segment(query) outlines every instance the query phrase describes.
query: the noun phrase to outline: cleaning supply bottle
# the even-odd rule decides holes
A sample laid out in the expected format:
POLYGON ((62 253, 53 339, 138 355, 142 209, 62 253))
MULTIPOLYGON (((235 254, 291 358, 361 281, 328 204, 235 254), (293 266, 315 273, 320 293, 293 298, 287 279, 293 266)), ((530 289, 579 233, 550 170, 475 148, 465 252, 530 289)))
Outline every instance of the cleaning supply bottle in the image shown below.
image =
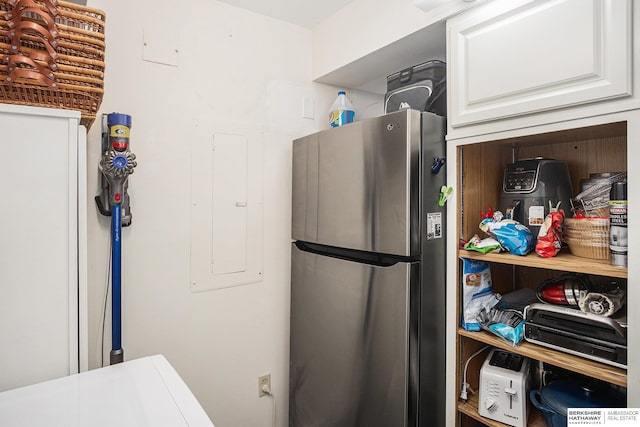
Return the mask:
POLYGON ((330 108, 329 118, 331 127, 337 127, 354 121, 355 113, 355 108, 347 98, 345 91, 339 91, 338 96, 330 108))
POLYGON ((610 214, 610 244, 611 264, 615 266, 627 267, 628 263, 628 218, 627 185, 626 181, 613 183, 610 192, 609 208, 610 214))

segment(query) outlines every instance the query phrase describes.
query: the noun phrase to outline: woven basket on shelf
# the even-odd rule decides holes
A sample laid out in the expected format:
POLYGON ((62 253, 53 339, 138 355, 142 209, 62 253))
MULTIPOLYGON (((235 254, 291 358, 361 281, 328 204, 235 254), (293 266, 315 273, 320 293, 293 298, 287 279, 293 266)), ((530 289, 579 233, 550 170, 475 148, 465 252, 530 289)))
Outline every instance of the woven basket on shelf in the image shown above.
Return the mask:
POLYGON ((564 220, 563 227, 563 236, 572 254, 581 257, 606 260, 610 258, 609 237, 610 226, 608 218, 588 218, 568 218, 564 220))
POLYGON ((67 2, 52 0, 0 0, 0 102, 12 104, 79 110, 81 114, 81 123, 88 127, 93 123, 101 103, 104 91, 105 14, 99 10, 67 2))

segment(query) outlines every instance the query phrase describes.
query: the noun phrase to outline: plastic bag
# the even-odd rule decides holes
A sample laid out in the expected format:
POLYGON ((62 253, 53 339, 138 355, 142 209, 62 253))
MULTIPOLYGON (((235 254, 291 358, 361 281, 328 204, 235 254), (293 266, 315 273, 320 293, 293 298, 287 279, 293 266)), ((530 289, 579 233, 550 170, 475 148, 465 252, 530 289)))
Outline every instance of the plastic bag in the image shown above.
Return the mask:
POLYGON ((500 299, 499 295, 493 293, 489 264, 482 261, 463 259, 463 312, 461 322, 463 328, 469 331, 480 331, 481 327, 477 319, 477 315, 484 309, 491 309, 500 299))
POLYGON ((554 209, 552 208, 550 213, 546 216, 545 220, 541 226, 536 243, 535 252, 542 257, 547 258, 553 257, 561 250, 562 244, 562 229, 561 227, 565 217, 563 210, 554 209))
POLYGON ((481 222, 479 228, 483 231, 494 237, 506 250, 515 255, 525 255, 535 248, 535 240, 530 230, 525 226, 515 220, 503 219, 497 221, 493 218, 484 218, 481 222))
POLYGON ((500 309, 495 307, 487 311, 483 310, 478 315, 478 321, 482 328, 496 335, 515 347, 521 342, 524 336, 524 327, 525 323, 522 313, 516 310, 510 309, 500 309))
POLYGON ((502 248, 499 242, 492 238, 486 238, 481 240, 478 235, 474 235, 464 246, 464 250, 475 251, 485 254, 495 252, 500 252, 502 248))

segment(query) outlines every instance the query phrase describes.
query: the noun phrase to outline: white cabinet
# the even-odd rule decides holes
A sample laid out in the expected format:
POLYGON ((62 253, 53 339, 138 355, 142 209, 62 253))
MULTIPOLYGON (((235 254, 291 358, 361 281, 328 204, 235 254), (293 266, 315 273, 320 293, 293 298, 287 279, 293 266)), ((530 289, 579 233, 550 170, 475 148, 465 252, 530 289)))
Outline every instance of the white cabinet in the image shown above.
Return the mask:
POLYGON ((465 12, 449 20, 447 24, 447 51, 449 91, 449 121, 452 128, 538 112, 629 96, 632 92, 632 54, 631 2, 627 0, 494 0, 465 12))
MULTIPOLYGON (((463 366, 470 355, 486 344, 504 348, 504 344, 487 334, 468 333, 458 327, 460 315, 459 257, 474 258, 475 254, 459 250, 459 238, 468 238, 477 231, 478 216, 473 213, 498 204, 504 167, 514 159, 541 156, 557 158, 569 162, 574 189, 592 172, 627 170, 629 186, 629 207, 635 206, 640 169, 633 167, 633 160, 640 155, 640 113, 639 56, 632 54, 631 45, 637 46, 640 39, 640 9, 627 0, 492 0, 449 20, 447 24, 447 46, 449 119, 447 157, 455 160, 456 168, 447 168, 447 183, 456 189, 456 202, 448 201, 447 291, 447 354, 457 356, 447 370, 447 426, 504 426, 478 415, 477 399, 458 400, 463 366)), ((535 289, 543 277, 569 272, 580 272, 603 278, 610 277, 627 281, 627 306, 635 308, 640 302, 636 281, 640 266, 630 262, 627 271, 595 263, 589 260, 569 257, 565 253, 549 261, 534 254, 527 257, 478 256, 490 263, 498 284, 494 289, 502 293, 518 288, 535 289)), ((639 312, 628 310, 628 370, 620 369, 561 352, 551 352, 528 342, 508 349, 549 365, 566 369, 626 388, 628 408, 640 405, 640 365, 633 357, 640 353, 639 312)), ((471 363, 466 380, 474 390, 478 387, 479 366, 471 363)), ((527 425, 537 427, 545 424, 541 413, 533 410, 527 425)), ((630 242, 638 241, 640 227, 629 217, 630 242)), ((629 243, 629 252, 636 253, 636 243, 629 243)))
POLYGON ((0 386, 0 391, 55 378, 86 370, 87 363, 86 268, 86 129, 79 125, 80 112, 0 104, 0 128, 2 132, 2 160, 0 168, 0 193, 2 197, 2 209, 0 215, 0 386))

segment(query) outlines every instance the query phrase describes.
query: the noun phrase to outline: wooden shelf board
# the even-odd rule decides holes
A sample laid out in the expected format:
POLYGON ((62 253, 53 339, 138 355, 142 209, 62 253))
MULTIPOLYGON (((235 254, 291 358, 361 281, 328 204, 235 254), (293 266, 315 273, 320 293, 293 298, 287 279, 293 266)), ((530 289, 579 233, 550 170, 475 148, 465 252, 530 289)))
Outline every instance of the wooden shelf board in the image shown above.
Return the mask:
POLYGON ((564 250, 560 252, 557 256, 550 258, 543 258, 533 252, 525 256, 512 255, 507 253, 498 253, 482 254, 478 252, 459 249, 459 256, 463 258, 479 260, 483 261, 529 267, 580 273, 584 273, 617 278, 628 278, 627 268, 612 266, 608 260, 598 260, 574 256, 564 250))
MULTIPOLYGON (((490 427, 508 427, 509 425, 480 416, 478 412, 478 398, 477 394, 471 394, 467 402, 458 402, 457 408, 461 412, 490 427)), ((531 405, 527 425, 527 427, 547 427, 543 414, 531 405)))
POLYGON ((495 335, 484 331, 472 332, 459 328, 457 333, 461 336, 469 338, 478 341, 537 360, 584 375, 625 387, 627 387, 627 372, 626 370, 562 352, 527 342, 523 341, 518 346, 514 347, 495 335))

